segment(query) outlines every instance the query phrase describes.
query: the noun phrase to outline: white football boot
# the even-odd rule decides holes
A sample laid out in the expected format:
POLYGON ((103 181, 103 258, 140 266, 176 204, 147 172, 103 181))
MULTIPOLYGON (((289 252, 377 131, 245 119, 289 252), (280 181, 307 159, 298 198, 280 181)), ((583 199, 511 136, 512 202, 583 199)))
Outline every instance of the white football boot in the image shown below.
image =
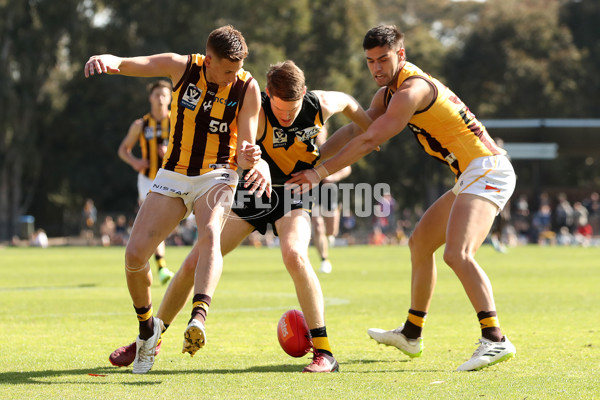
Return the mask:
POLYGON ((386 331, 386 330, 375 328, 368 329, 368 333, 370 337, 379 343, 382 344, 395 347, 408 356, 412 358, 419 357, 421 356, 424 348, 423 344, 423 340, 421 337, 414 339, 410 339, 401 333, 403 326, 402 324, 401 326, 393 330, 386 331))
POLYGON ((501 342, 493 342, 485 338, 481 338, 477 344, 480 344, 469 360, 458 367, 456 371, 475 371, 510 359, 514 357, 516 353, 516 350, 513 344, 512 344, 505 335, 501 342))
POLYGON ((140 339, 139 334, 136 340, 136 353, 133 366, 133 373, 140 374, 145 374, 151 369, 154 363, 157 345, 159 341, 164 325, 162 321, 157 317, 153 317, 154 328, 153 331, 153 336, 146 340, 140 339))

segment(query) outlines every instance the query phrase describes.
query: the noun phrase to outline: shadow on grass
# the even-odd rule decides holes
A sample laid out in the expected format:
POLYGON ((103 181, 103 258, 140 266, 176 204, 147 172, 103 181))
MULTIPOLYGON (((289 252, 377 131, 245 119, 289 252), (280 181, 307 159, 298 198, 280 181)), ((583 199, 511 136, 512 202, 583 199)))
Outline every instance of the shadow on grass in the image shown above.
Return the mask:
MULTIPOLYGON (((372 359, 351 359, 349 360, 345 360, 340 364, 340 368, 343 368, 345 366, 355 365, 378 364, 388 364, 386 365, 395 364, 406 364, 411 362, 413 360, 407 359, 390 360, 372 359)), ((341 370, 345 372, 362 373, 389 373, 391 372, 402 373, 406 372, 411 373, 417 372, 422 373, 434 373, 447 372, 443 369, 422 369, 414 368, 408 369, 402 368, 396 367, 398 368, 389 367, 391 368, 383 369, 379 368, 377 369, 365 371, 348 371, 345 369, 341 370)))
POLYGON ((53 385, 62 383, 67 384, 111 384, 134 385, 161 384, 162 382, 161 377, 175 375, 196 374, 232 374, 255 373, 277 373, 300 372, 302 367, 286 364, 282 365, 275 365, 255 366, 243 369, 170 370, 164 371, 157 367, 144 376, 151 378, 159 378, 155 381, 144 379, 137 382, 127 382, 103 381, 102 378, 113 376, 133 375, 130 368, 103 367, 83 369, 48 370, 38 371, 0 372, 0 385, 44 384, 53 385), (45 381, 46 378, 69 377, 91 378, 85 380, 57 382, 56 380, 49 381, 45 381))
MULTIPOLYGON (((101 368, 79 369, 55 370, 33 371, 6 372, 0 373, 0 384, 12 384, 16 385, 25 384, 47 385, 60 383, 69 384, 83 383, 87 384, 91 383, 100 384, 116 383, 114 382, 108 382, 99 380, 90 382, 86 381, 68 381, 60 382, 39 380, 46 378, 53 378, 66 376, 81 377, 88 375, 90 379, 95 378, 101 378, 117 374, 131 373, 131 371, 124 370, 118 370, 114 368, 106 367, 99 367, 101 368)), ((146 381, 142 382, 119 382, 128 385, 159 384, 162 382, 151 382, 146 381)))
MULTIPOLYGON (((14 385, 31 384, 38 385, 42 384, 53 385, 62 383, 67 384, 115 384, 136 386, 138 385, 159 384, 163 383, 161 377, 176 375, 199 374, 222 374, 267 373, 300 373, 303 367, 297 365, 280 364, 276 365, 260 365, 242 369, 218 369, 176 370, 161 370, 159 366, 145 375, 146 378, 137 382, 117 382, 113 380, 103 380, 103 378, 114 376, 122 377, 128 375, 133 375, 130 368, 102 367, 82 369, 6 372, 0 373, 0 384, 14 385), (87 378, 83 380, 58 382, 56 380, 44 381, 45 378, 70 377, 87 378), (148 378, 156 378, 149 381, 148 378)), ((345 360, 341 365, 341 371, 345 371, 345 366, 365 364, 406 363, 411 360, 369 360, 360 359, 356 360, 345 360)), ((354 373, 364 373, 417 372, 413 369, 406 369, 390 368, 365 371, 346 371, 354 373)), ((418 372, 444 372, 441 370, 418 370, 418 372)))
POLYGON ((0 292, 10 292, 33 291, 56 290, 74 289, 91 288, 98 287, 98 285, 94 283, 81 283, 83 284, 73 285, 47 286, 18 287, 0 287, 0 292))

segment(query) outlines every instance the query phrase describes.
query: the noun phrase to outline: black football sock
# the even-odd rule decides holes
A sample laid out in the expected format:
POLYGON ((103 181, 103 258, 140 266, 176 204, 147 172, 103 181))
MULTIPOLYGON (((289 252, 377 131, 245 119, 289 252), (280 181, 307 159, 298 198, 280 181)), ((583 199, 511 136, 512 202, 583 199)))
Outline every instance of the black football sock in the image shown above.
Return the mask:
POLYGON ((152 317, 153 313, 152 304, 148 306, 139 308, 134 306, 137 316, 139 323, 139 332, 140 339, 145 340, 149 339, 153 334, 154 326, 152 317))
POLYGON ((197 319, 203 324, 205 324, 209 307, 211 302, 211 297, 207 295, 203 294, 195 294, 193 298, 193 307, 190 320, 188 323, 193 319, 197 319))
POLYGON ((159 272, 163 267, 164 269, 167 265, 166 261, 163 256, 157 255, 155 255, 155 259, 158 267, 159 272))
POLYGON ((324 354, 332 358, 333 360, 333 356, 332 352, 327 335, 326 327, 324 326, 320 328, 311 329, 310 332, 312 339, 313 346, 315 350, 315 352, 324 354))
POLYGON ((477 313, 477 316, 479 320, 482 333, 482 337, 483 337, 494 342, 498 342, 502 341, 503 336, 500 328, 498 319, 496 311, 482 311, 477 313))
POLYGON ((405 335, 408 339, 415 339, 421 337, 427 313, 426 312, 409 309, 408 316, 401 333, 405 335))

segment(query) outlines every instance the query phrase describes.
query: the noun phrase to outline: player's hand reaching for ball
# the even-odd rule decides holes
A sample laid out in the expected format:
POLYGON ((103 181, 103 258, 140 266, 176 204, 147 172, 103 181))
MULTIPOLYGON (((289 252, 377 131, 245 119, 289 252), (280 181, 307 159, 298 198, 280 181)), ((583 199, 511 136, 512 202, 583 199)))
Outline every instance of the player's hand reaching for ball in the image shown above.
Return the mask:
POLYGON ((270 199, 271 195, 271 180, 270 169, 268 164, 265 160, 260 159, 258 163, 244 176, 244 187, 246 188, 250 187, 249 193, 252 194, 256 192, 256 197, 261 197, 265 192, 270 199))

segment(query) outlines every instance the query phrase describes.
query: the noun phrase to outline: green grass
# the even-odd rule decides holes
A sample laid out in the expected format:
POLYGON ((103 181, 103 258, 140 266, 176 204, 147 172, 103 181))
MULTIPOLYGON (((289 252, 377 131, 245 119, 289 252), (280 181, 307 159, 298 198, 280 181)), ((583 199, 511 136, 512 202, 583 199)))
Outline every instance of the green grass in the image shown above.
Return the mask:
MULTIPOLYGON (((581 399, 600 398, 600 267, 597 248, 526 247, 512 248, 508 254, 498 254, 485 245, 477 256, 493 283, 502 328, 517 348, 516 359, 477 372, 459 373, 453 371, 471 355, 480 334, 476 317, 457 278, 440 260, 438 283, 425 329, 425 350, 421 358, 411 360, 392 347, 379 346, 365 334, 368 327, 394 328, 404 321, 409 304, 410 255, 406 247, 366 247, 332 248, 333 274, 319 276, 326 299, 326 316, 331 345, 340 364, 341 374, 300 374, 309 358, 290 358, 279 347, 275 327, 283 311, 299 307, 278 249, 240 248, 225 258, 225 269, 207 321, 208 344, 194 358, 181 354, 181 341, 190 308, 171 325, 152 372, 142 376, 133 375, 130 368, 113 368, 106 359, 112 350, 135 339, 137 324, 123 275, 123 248, 0 248, 0 399, 208 399, 312 399, 319 398, 342 399, 581 399)), ((166 255, 171 267, 177 267, 189 249, 170 247, 166 255)), ((156 282, 152 290, 156 310, 165 289, 156 282)), ((318 266, 315 249, 310 249, 313 262, 318 266)))

